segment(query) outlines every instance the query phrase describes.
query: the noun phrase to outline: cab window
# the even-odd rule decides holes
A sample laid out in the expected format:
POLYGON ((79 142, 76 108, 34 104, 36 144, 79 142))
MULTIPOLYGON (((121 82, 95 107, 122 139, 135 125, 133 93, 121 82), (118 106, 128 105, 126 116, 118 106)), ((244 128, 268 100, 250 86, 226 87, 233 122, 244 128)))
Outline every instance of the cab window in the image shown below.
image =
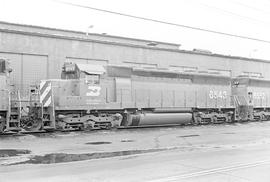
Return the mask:
POLYGON ((89 74, 91 75, 86 75, 85 80, 86 78, 86 83, 89 84, 99 84, 100 82, 100 75, 93 75, 89 74))

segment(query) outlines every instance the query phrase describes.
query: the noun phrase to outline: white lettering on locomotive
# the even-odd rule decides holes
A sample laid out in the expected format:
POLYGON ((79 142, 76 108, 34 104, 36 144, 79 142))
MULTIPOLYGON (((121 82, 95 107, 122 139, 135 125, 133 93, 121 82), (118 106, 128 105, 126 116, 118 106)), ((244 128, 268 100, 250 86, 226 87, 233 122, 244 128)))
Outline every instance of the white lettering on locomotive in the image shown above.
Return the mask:
POLYGON ((87 91, 86 96, 99 96, 100 95, 101 87, 97 86, 88 86, 88 90, 87 91))
POLYGON ((264 99, 265 97, 265 93, 263 92, 253 92, 253 98, 256 99, 264 99))
POLYGON ((218 99, 218 98, 222 99, 226 99, 227 97, 227 91, 217 90, 210 90, 209 93, 209 98, 212 99, 218 99))

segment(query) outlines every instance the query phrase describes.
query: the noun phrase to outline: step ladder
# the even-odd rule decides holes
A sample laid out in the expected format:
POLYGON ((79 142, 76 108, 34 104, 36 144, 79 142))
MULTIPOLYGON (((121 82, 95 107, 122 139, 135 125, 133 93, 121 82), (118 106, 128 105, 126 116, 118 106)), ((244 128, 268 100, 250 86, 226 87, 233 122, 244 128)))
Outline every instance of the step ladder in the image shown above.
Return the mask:
POLYGON ((49 130, 54 130, 56 129, 55 116, 55 109, 53 91, 52 82, 49 80, 42 80, 39 87, 39 101, 41 105, 41 109, 42 113, 41 112, 42 117, 43 129, 48 131, 49 130))
POLYGON ((8 114, 7 125, 6 129, 9 131, 20 131, 21 129, 20 125, 21 113, 21 108, 22 106, 20 94, 19 90, 15 91, 9 92, 9 105, 8 114))

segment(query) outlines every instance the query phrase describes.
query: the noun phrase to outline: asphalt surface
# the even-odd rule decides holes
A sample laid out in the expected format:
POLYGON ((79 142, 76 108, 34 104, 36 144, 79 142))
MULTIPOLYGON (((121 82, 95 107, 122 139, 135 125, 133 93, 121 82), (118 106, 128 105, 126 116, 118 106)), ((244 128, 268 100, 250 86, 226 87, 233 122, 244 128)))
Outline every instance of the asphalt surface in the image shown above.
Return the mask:
POLYGON ((13 137, 0 137, 0 182, 19 181, 105 181, 146 181, 157 182, 180 181, 206 181, 204 182, 215 181, 227 182, 234 181, 245 182, 249 181, 270 182, 270 121, 266 122, 260 122, 226 125, 175 127, 169 128, 138 129, 115 131, 79 132, 29 135, 13 137))

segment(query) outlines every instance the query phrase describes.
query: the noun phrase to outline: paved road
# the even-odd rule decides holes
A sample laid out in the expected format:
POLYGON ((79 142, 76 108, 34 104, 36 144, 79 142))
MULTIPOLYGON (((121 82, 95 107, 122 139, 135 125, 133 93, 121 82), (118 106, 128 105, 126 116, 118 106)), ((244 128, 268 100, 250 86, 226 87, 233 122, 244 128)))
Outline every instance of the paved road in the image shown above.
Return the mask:
POLYGON ((257 122, 242 124, 176 128, 161 128, 138 130, 112 131, 103 131, 91 133, 75 133, 53 134, 43 136, 25 136, 13 138, 4 138, 0 139, 0 149, 26 149, 31 150, 30 154, 12 157, 4 157, 0 158, 0 182, 11 181, 128 181, 149 181, 153 182, 182 181, 216 181, 237 181, 242 182, 251 181, 270 182, 270 122, 261 123, 257 122), (59 162, 59 158, 55 156, 49 159, 44 159, 48 164, 28 164, 8 165, 21 161, 29 160, 32 157, 57 153, 63 153, 60 157, 63 163, 59 162), (95 157, 98 154, 103 154, 103 158, 95 157), (91 159, 87 154, 91 154, 91 159), (66 156, 64 154, 73 154, 66 156), (77 160, 72 162, 73 158, 77 160))

